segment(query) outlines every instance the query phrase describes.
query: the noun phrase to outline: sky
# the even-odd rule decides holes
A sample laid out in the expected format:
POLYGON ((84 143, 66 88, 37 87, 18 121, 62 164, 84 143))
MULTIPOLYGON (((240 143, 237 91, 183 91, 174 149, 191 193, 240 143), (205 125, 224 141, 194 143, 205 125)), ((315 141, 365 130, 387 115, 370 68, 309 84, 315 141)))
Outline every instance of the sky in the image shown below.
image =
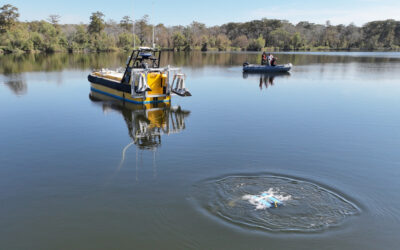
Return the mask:
POLYGON ((123 16, 129 15, 135 19, 139 19, 145 15, 149 15, 151 24, 163 23, 168 26, 177 25, 187 25, 194 21, 204 23, 208 26, 219 25, 230 22, 244 22, 262 18, 287 20, 292 23, 296 24, 301 21, 307 21, 324 25, 328 19, 333 25, 342 24, 346 25, 353 23, 360 26, 370 21, 391 19, 400 20, 400 0, 333 0, 329 1, 297 0, 274 1, 268 0, 253 0, 249 1, 241 0, 220 1, 214 0, 141 0, 98 0, 94 1, 76 0, 63 1, 45 0, 0 0, 0 7, 7 3, 18 7, 20 15, 19 21, 46 20, 50 14, 57 14, 61 16, 60 23, 89 23, 89 18, 92 12, 100 11, 104 13, 106 21, 112 19, 119 22, 123 16))

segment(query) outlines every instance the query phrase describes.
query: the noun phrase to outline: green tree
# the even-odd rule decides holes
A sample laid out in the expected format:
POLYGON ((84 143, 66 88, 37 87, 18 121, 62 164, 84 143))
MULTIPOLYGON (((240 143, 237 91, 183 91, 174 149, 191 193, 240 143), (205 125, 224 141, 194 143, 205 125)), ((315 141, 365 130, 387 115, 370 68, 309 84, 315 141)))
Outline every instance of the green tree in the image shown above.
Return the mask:
POLYGON ((155 28, 156 32, 155 31, 155 36, 156 44, 162 48, 171 48, 172 44, 171 38, 170 34, 169 29, 162 24, 158 24, 155 28))
POLYGON ((7 5, 3 5, 0 9, 0 32, 4 32, 10 29, 18 20, 19 15, 18 10, 19 9, 9 4, 5 4, 7 5))
POLYGON ((400 22, 390 19, 383 21, 376 21, 370 22, 366 24, 362 27, 363 39, 364 44, 368 49, 391 48, 396 46, 400 46, 400 37, 399 39, 400 31, 400 22))
POLYGON ((104 19, 104 14, 101 12, 98 11, 93 13, 92 14, 90 18, 91 21, 88 27, 88 32, 92 34, 96 34, 94 33, 100 34, 103 30, 105 26, 104 19))
POLYGON ((130 50, 133 46, 134 37, 132 33, 121 33, 118 38, 117 46, 120 48, 123 48, 125 50, 130 50))
POLYGON ((6 43, 7 49, 7 50, 13 52, 24 51, 28 51, 32 50, 32 42, 29 41, 29 33, 25 31, 27 30, 21 29, 17 29, 12 32, 7 32, 6 35, 7 45, 6 43))
POLYGON ((178 50, 179 52, 184 45, 185 47, 186 41, 185 36, 180 32, 175 32, 172 39, 173 43, 173 48, 178 50))
POLYGON ((329 20, 327 21, 326 22, 326 26, 324 31, 322 35, 322 40, 323 45, 327 46, 331 48, 339 48, 340 43, 340 39, 338 30, 338 26, 332 26, 329 20))
POLYGON ((120 26, 126 31, 132 31, 133 26, 133 22, 129 16, 124 16, 120 22, 120 26))
POLYGON ((208 43, 209 47, 214 48, 216 45, 216 37, 212 36, 211 35, 208 39, 208 43))
POLYGON ((186 43, 185 44, 185 50, 188 51, 192 49, 195 45, 194 41, 195 35, 192 30, 191 26, 188 26, 183 29, 183 34, 185 38, 186 43))
POLYGON ((114 38, 115 37, 109 36, 104 32, 100 33, 100 34, 93 37, 92 38, 90 42, 89 48, 91 51, 100 52, 109 52, 114 51, 117 49, 115 48, 116 42, 114 38))
POLYGON ((55 26, 57 26, 59 23, 61 16, 56 14, 52 14, 51 16, 50 14, 47 20, 55 26))
POLYGON ((276 30, 275 30, 270 33, 268 45, 273 46, 279 47, 280 48, 286 50, 290 49, 290 46, 291 36, 289 32, 281 28, 280 28, 276 30))
POLYGON ((60 34, 59 30, 54 26, 48 22, 44 21, 35 21, 30 23, 29 28, 31 32, 35 33, 35 35, 31 37, 31 39, 34 45, 35 50, 39 50, 45 52, 58 52, 63 51, 67 49, 67 44, 65 36, 63 33, 60 34))
POLYGON ((243 35, 240 36, 234 39, 232 45, 233 43, 233 46, 243 49, 245 49, 249 46, 249 42, 247 36, 243 35))
POLYGON ((252 39, 249 44, 248 49, 249 50, 255 51, 259 51, 265 47, 265 40, 261 35, 256 39, 252 39))
POLYGON ((135 32, 138 36, 140 41, 140 45, 151 44, 152 27, 148 24, 148 15, 145 15, 139 20, 135 22, 135 32))
POLYGON ((82 50, 86 48, 88 44, 89 40, 89 37, 87 33, 84 25, 79 25, 76 27, 76 31, 73 33, 72 38, 72 42, 69 46, 70 51, 77 50, 82 50))
POLYGON ((206 35, 203 35, 201 38, 201 51, 208 51, 208 47, 209 39, 206 35))
POLYGON ((203 42, 203 37, 207 35, 207 29, 205 24, 194 21, 189 25, 189 28, 191 32, 191 36, 192 42, 191 40, 191 45, 195 47, 202 46, 203 42))
MULTIPOLYGON (((333 25, 328 21, 325 25, 306 22, 300 22, 295 25, 283 20, 265 19, 255 20, 242 23, 229 23, 218 26, 208 27, 202 23, 194 22, 186 26, 177 26, 169 27, 162 24, 157 25, 155 31, 155 42, 162 48, 173 48, 177 50, 198 49, 206 51, 210 48, 217 48, 221 50, 228 50, 230 45, 244 49, 255 50, 260 50, 266 46, 278 47, 284 50, 305 48, 306 49, 351 49, 355 48, 370 49, 400 49, 400 21, 393 20, 375 21, 370 22, 361 27, 351 24, 347 26, 343 25, 333 25)), ((134 22, 126 15, 119 23, 114 21, 104 22, 104 14, 100 12, 91 13, 89 25, 81 24, 59 24, 60 15, 50 15, 47 21, 18 22, 18 9, 7 3, 0 8, 0 53, 39 51, 45 52, 66 51, 113 51, 117 48, 126 50, 130 49, 134 41, 139 45, 151 45, 153 26, 148 23, 148 15, 134 22), (133 24, 137 36, 132 35, 133 24)))
POLYGON ((30 39, 33 45, 33 49, 35 50, 42 51, 44 50, 44 39, 42 35, 38 32, 31 32, 30 37, 30 39))
POLYGON ((299 32, 297 32, 292 36, 291 40, 291 44, 296 51, 301 45, 302 41, 302 40, 301 36, 299 32))
POLYGON ((229 47, 231 42, 230 41, 227 36, 223 34, 219 34, 216 38, 215 44, 219 51, 221 51, 225 50, 229 47))

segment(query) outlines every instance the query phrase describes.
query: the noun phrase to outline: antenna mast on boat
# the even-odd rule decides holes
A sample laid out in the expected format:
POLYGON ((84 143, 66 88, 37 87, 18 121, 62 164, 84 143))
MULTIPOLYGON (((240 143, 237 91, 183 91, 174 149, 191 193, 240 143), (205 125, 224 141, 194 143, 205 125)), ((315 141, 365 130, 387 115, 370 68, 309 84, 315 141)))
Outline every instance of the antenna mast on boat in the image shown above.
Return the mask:
POLYGON ((153 23, 152 27, 153 25, 152 32, 152 47, 154 50, 155 46, 154 39, 155 33, 155 29, 154 14, 154 2, 152 2, 152 13, 153 19, 153 23))
POLYGON ((154 33, 155 33, 154 29, 154 25, 153 24, 153 28, 152 41, 152 47, 155 48, 154 37, 154 33))
POLYGON ((135 22, 134 17, 135 19, 134 13, 134 9, 135 5, 133 3, 132 18, 132 29, 133 35, 134 45, 134 49, 136 48, 136 44, 135 31, 135 22))

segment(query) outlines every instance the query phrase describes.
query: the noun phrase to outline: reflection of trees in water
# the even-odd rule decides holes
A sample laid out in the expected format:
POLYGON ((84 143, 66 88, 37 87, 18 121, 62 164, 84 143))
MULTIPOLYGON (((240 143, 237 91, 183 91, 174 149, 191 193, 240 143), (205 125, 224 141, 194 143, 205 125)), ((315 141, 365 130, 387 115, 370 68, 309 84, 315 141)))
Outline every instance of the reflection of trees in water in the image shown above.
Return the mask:
MULTIPOLYGON (((230 53, 224 52, 201 52, 195 51, 190 53, 184 52, 166 53, 162 61, 162 65, 172 64, 179 66, 184 66, 201 67, 210 65, 221 66, 240 66, 246 61, 250 63, 259 64, 261 57, 261 53, 250 53, 234 52, 230 53)), ((349 63, 353 62, 364 63, 376 63, 399 62, 400 58, 373 57, 373 55, 369 56, 358 56, 336 55, 332 54, 328 55, 300 54, 279 54, 278 64, 288 63, 290 62, 295 65, 319 64, 330 63, 349 63)))
MULTIPOLYGON (((114 68, 123 67, 130 52, 124 53, 100 53, 78 54, 56 53, 58 54, 24 54, 18 55, 14 54, 4 55, 0 56, 1 63, 0 70, 0 74, 8 75, 16 73, 38 71, 60 71, 66 69, 85 69, 114 68)), ((245 61, 258 64, 260 61, 261 53, 230 52, 204 52, 195 51, 191 52, 163 52, 160 65, 164 66, 169 65, 194 67, 215 66, 241 66, 245 61)), ((399 62, 400 58, 365 56, 330 55, 300 54, 279 54, 279 59, 278 63, 285 63, 290 62, 295 65, 319 64, 330 63, 348 63, 352 62, 365 63, 380 63, 399 62)))
POLYGON ((0 73, 6 75, 25 72, 46 71, 60 71, 66 69, 86 69, 108 67, 118 67, 123 66, 127 56, 124 54, 111 53, 95 54, 76 54, 58 53, 56 54, 24 54, 18 55, 14 54, 4 55, 0 57, 1 60, 0 73))
MULTIPOLYGON (((243 62, 247 60, 249 54, 237 53, 215 52, 209 52, 205 53, 205 52, 194 51, 189 53, 188 52, 184 52, 166 53, 162 61, 162 65, 173 64, 171 65, 181 66, 198 67, 202 67, 210 65, 221 66, 233 66, 231 65, 242 66, 243 62)), ((258 57, 254 53, 253 57, 258 57)))
POLYGON ((10 75, 12 76, 7 76, 4 82, 5 85, 16 95, 22 95, 26 94, 27 90, 27 85, 25 81, 19 76, 18 76, 10 75))

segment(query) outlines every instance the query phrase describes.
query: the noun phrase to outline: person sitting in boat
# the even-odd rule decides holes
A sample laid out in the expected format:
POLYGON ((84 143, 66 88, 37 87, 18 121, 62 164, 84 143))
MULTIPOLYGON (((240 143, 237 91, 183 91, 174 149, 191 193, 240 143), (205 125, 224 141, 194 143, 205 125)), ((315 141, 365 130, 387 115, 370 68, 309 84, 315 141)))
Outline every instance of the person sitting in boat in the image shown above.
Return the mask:
POLYGON ((273 58, 273 56, 270 52, 267 57, 267 61, 268 61, 267 65, 270 66, 271 66, 271 62, 273 58))
POLYGON ((275 57, 270 53, 268 57, 268 62, 269 66, 276 66, 276 60, 279 59, 275 57))
POLYGON ((261 65, 266 65, 267 61, 267 56, 265 52, 263 52, 262 56, 261 65))

